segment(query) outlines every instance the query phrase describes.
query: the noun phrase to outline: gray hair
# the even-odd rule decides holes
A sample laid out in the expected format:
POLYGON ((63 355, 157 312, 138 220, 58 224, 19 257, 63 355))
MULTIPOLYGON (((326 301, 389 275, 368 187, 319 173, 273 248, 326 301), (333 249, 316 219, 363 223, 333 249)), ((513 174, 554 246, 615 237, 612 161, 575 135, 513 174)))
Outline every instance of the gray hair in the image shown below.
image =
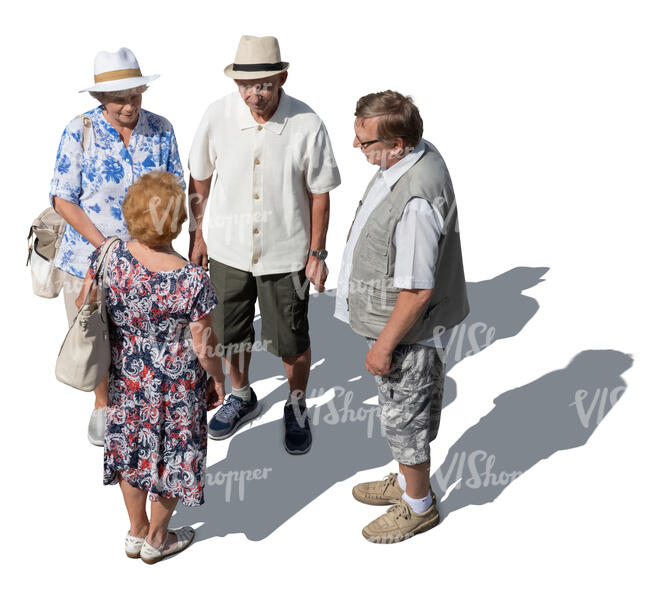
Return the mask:
POLYGON ((103 104, 109 101, 110 98, 122 98, 128 96, 132 94, 137 93, 141 94, 147 90, 148 86, 146 85, 142 85, 136 87, 122 90, 98 92, 94 91, 89 91, 90 95, 101 103, 103 104))

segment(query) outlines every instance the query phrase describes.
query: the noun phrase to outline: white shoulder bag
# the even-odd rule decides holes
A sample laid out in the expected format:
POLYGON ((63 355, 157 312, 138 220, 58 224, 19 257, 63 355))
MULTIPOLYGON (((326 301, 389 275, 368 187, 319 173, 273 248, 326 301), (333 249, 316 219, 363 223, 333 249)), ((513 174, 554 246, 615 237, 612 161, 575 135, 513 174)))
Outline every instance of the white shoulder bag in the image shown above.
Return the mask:
MULTIPOLYGON (((55 260, 65 231, 66 222, 52 207, 48 207, 38 215, 31 225, 27 238, 28 248, 27 265, 31 264, 32 287, 34 294, 46 298, 54 298, 58 296, 61 290, 63 283, 64 272, 54 265, 55 260)), ((89 117, 84 114, 79 116, 83 122, 83 133, 81 141, 82 150, 85 154, 88 143, 88 138, 92 128, 92 123, 89 117)))
POLYGON ((105 295, 108 256, 120 238, 113 237, 105 243, 98 258, 97 270, 91 286, 81 307, 70 328, 60 349, 55 368, 56 379, 81 391, 93 391, 106 375, 110 367, 111 357, 109 334, 109 323, 105 295), (97 284, 97 301, 90 302, 90 295, 97 284), (99 282, 100 273, 102 277, 101 286, 99 282))

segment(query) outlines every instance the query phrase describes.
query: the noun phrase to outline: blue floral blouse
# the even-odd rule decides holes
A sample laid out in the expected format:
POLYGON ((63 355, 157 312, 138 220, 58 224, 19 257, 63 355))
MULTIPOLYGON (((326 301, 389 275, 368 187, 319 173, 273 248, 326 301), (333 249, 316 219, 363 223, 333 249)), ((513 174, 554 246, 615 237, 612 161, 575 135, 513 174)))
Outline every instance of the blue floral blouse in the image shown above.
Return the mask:
MULTIPOLYGON (((51 205, 55 195, 67 201, 78 204, 105 237, 117 236, 126 241, 131 239, 122 216, 121 205, 129 187, 142 175, 153 170, 168 171, 178 176, 180 185, 185 189, 184 177, 173 127, 165 118, 142 109, 130 139, 127 150, 118 133, 102 114, 101 106, 86 113, 92 123, 92 130, 89 134, 85 152, 82 148, 83 123, 81 117, 76 117, 65 127, 58 150, 50 192, 51 205)), ((83 278, 89 266, 89 256, 96 248, 68 224, 54 265, 64 271, 83 278)))

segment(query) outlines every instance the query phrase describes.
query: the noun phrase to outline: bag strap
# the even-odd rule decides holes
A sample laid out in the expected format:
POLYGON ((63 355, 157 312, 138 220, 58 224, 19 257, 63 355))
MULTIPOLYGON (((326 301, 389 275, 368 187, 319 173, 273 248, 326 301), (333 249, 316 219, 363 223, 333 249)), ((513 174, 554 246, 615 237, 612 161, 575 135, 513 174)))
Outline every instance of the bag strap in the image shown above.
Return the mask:
POLYGON ((82 136, 81 141, 82 151, 85 152, 88 145, 88 141, 91 129, 92 129, 92 122, 90 118, 85 114, 79 115, 82 121, 82 136))
MULTIPOLYGON (((88 291, 84 301, 82 307, 87 304, 94 284, 97 284, 99 289, 99 283, 98 279, 100 275, 100 271, 102 271, 102 285, 106 285, 107 268, 108 264, 104 264, 106 257, 120 239, 117 237, 111 237, 104 245, 99 255, 97 269, 90 288, 88 291)), ((104 289, 102 288, 99 295, 99 301, 102 317, 105 317, 105 304, 104 289)))

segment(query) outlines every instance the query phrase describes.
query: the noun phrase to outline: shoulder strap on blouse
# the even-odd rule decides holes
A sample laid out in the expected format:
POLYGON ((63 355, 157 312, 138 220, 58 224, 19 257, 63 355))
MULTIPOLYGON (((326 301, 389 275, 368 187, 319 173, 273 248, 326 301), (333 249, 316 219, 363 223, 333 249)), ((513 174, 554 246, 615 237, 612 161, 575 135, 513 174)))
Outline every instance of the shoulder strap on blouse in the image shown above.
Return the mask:
POLYGON ((88 140, 92 126, 92 122, 90 118, 86 114, 82 114, 78 116, 81 118, 83 127, 83 132, 81 141, 82 149, 85 153, 88 143, 88 140))

